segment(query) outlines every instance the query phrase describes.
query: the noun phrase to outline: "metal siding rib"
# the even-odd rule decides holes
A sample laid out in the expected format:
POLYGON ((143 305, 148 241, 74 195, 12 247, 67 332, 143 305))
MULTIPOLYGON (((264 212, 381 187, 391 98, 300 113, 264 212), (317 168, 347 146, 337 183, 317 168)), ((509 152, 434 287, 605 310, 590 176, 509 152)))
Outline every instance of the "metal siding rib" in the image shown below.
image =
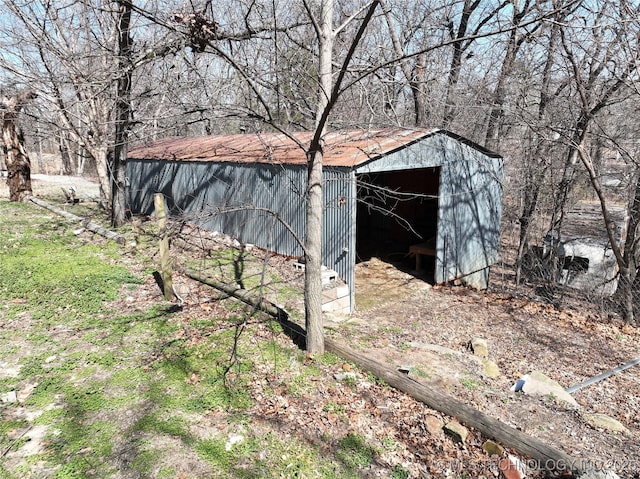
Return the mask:
POLYGON ((497 260, 498 254, 500 226, 502 163, 500 159, 490 157, 449 137, 443 147, 446 157, 441 172, 441 191, 439 211, 438 250, 438 261, 436 273, 436 282, 443 282, 464 276, 469 284, 485 288, 487 279, 487 268, 497 260))
POLYGON ((324 208, 323 229, 323 264, 334 271, 353 288, 350 276, 353 265, 351 265, 349 253, 352 248, 350 235, 353 203, 355 199, 351 197, 351 172, 347 169, 325 168, 324 172, 323 193, 324 208))

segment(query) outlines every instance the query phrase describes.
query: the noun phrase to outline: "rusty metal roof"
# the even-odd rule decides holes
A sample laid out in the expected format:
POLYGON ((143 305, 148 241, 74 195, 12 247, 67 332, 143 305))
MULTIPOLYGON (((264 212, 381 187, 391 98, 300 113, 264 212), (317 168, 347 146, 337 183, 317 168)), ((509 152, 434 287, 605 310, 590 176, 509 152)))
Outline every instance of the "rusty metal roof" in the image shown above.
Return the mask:
MULTIPOLYGON (((250 163, 273 163, 306 164, 305 148, 312 139, 313 132, 300 132, 291 134, 297 141, 281 133, 267 133, 224 135, 200 137, 175 137, 162 139, 148 145, 141 145, 130 149, 128 155, 130 159, 147 160, 202 161, 250 163)), ((382 156, 439 131, 448 134, 444 130, 420 128, 387 128, 383 129, 338 131, 329 133, 324 137, 325 142, 323 164, 327 166, 353 167, 372 159, 382 156)))

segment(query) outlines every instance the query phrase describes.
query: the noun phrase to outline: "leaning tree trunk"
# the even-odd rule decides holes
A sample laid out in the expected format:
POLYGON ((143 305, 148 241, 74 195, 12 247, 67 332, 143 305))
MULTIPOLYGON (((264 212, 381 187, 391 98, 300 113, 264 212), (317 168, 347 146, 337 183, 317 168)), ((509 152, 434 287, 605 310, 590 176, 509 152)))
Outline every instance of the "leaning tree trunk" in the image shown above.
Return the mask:
POLYGON ((7 171, 7 184, 9 188, 10 201, 21 201, 32 194, 31 179, 31 165, 22 134, 17 122, 19 113, 25 104, 36 96, 33 92, 25 92, 8 98, 2 98, 0 105, 2 109, 2 132, 3 150, 7 171))

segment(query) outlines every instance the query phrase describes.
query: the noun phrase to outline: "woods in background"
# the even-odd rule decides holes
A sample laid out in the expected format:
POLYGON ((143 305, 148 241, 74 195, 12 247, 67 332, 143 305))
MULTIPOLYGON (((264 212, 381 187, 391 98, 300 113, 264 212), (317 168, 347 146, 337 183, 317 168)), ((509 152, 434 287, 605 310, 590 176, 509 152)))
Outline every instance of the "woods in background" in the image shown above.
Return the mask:
MULTIPOLYGON (((341 0, 267 1, 92 1, 50 2, 39 0, 25 2, 5 1, 0 36, 0 62, 5 86, 37 95, 21 112, 29 147, 60 153, 70 173, 95 171, 116 225, 126 221, 123 169, 128 145, 170 136, 267 131, 319 131, 316 145, 300 145, 311 153, 321 152, 323 130, 415 125, 447 128, 505 156, 505 231, 514 230, 516 282, 524 281, 530 272, 532 256, 541 260, 538 267, 552 277, 564 261, 552 247, 544 259, 532 254, 548 232, 557 246, 561 244, 568 213, 580 200, 596 201, 618 270, 617 302, 626 321, 637 322, 638 280, 640 205, 638 39, 640 35, 640 4, 626 0, 509 1, 487 0, 345 2, 341 0), (628 211, 622 238, 617 236, 611 210, 622 206, 628 211)), ((4 103, 4 121, 16 122, 18 113, 4 103)))

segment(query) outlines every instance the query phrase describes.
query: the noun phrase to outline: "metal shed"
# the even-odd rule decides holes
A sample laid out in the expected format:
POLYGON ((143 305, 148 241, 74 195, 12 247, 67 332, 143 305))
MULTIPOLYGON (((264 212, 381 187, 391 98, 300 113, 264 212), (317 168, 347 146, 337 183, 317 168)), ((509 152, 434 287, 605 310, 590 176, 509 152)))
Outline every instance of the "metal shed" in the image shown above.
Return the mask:
MULTIPOLYGON (((389 129, 336 131, 325 136, 323 199, 325 207, 323 225, 323 264, 338 273, 350 288, 350 305, 354 307, 354 274, 357 260, 376 254, 399 253, 405 255, 413 253, 427 262, 436 284, 459 279, 473 287, 486 288, 490 267, 498 258, 502 192, 502 157, 444 129, 393 128, 389 129)), ((132 213, 150 214, 153 209, 153 193, 160 192, 166 195, 171 212, 194 215, 201 226, 278 253, 293 256, 303 255, 299 241, 305 234, 306 155, 304 149, 284 134, 262 133, 188 138, 169 138, 131 149, 127 163, 128 199, 132 213)), ((300 145, 308 145, 311 132, 294 133, 300 145)))

